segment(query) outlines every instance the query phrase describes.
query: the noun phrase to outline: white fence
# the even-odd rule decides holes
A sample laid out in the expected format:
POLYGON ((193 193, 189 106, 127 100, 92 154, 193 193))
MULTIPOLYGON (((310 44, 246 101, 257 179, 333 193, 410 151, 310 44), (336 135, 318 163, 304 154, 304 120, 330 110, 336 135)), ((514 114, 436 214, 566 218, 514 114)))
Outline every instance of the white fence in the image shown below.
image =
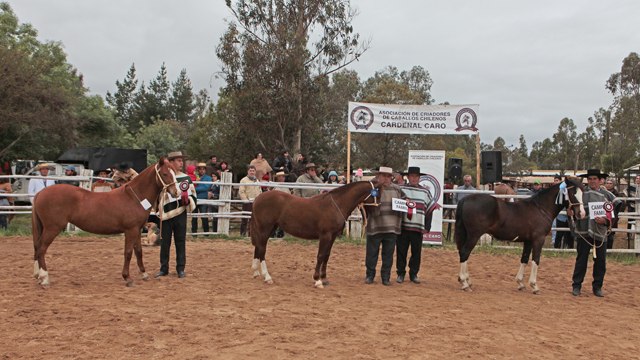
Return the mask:
MULTIPOLYGON (((211 235, 220 234, 229 235, 230 219, 248 219, 252 216, 250 211, 239 211, 231 212, 231 204, 238 204, 249 203, 254 200, 232 200, 232 188, 242 186, 257 186, 270 188, 281 187, 292 189, 298 188, 313 189, 332 189, 343 185, 323 184, 291 183, 271 182, 259 182, 252 184, 231 183, 232 173, 221 173, 221 182, 204 182, 196 181, 195 184, 220 185, 220 197, 216 200, 208 200, 198 199, 198 205, 218 206, 218 212, 188 214, 188 218, 200 218, 204 217, 210 220, 214 218, 218 219, 218 232, 188 232, 187 235, 211 235)), ((619 213, 619 218, 625 218, 632 223, 631 229, 614 228, 614 232, 634 234, 634 249, 617 249, 607 250, 611 252, 623 252, 640 253, 640 234, 635 225, 640 216, 638 212, 638 205, 635 213, 624 212, 619 213)), ((24 176, 7 175, 0 178, 29 178, 59 180, 71 180, 80 181, 83 188, 90 188, 91 181, 95 179, 110 180, 92 176, 59 177, 24 176)), ((480 193, 489 194, 497 198, 528 198, 530 195, 495 195, 493 191, 445 189, 444 193, 476 194, 480 193)), ((13 214, 30 214, 31 206, 0 206, 0 215, 13 214)), ((359 235, 363 219, 355 212, 347 218, 352 233, 359 235)), ((634 201, 640 206, 640 198, 618 197, 622 200, 634 201)), ((24 197, 26 194, 5 194, 1 196, 14 197, 24 197)), ((456 205, 444 204, 443 209, 455 209, 456 205)), ((545 250, 558 251, 576 251, 569 249, 553 249, 545 248, 545 250)), ((569 228, 552 228, 552 231, 569 231, 569 228)), ((455 223, 455 219, 448 219, 444 218, 443 223, 455 223)))

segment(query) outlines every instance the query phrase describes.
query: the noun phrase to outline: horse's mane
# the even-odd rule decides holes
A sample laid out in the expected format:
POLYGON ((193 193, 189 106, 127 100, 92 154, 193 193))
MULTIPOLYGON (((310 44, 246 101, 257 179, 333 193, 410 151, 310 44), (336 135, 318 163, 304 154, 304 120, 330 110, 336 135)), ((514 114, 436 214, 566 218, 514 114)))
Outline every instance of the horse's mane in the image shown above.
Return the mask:
POLYGON ((333 189, 325 193, 320 194, 319 197, 324 197, 329 196, 329 193, 332 193, 332 195, 341 195, 362 184, 367 184, 370 188, 369 181, 361 181, 359 182, 353 182, 333 189))
POLYGON ((537 199, 542 196, 544 196, 548 193, 552 191, 553 188, 558 187, 560 183, 556 184, 554 184, 554 185, 548 188, 546 188, 539 192, 533 195, 529 198, 524 199, 521 201, 528 202, 533 202, 537 203, 537 199))

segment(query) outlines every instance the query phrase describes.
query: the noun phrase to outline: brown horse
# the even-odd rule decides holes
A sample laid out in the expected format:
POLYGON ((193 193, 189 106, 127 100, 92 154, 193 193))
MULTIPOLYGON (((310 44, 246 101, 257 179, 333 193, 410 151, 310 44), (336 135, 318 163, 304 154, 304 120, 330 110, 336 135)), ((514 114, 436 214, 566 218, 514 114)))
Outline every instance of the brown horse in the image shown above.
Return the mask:
POLYGON ((462 285, 462 290, 471 291, 471 283, 468 272, 467 261, 480 236, 486 233, 492 234, 496 239, 514 242, 523 242, 523 250, 520 268, 516 278, 520 290, 526 289, 523 279, 525 268, 528 263, 531 252, 533 250, 532 267, 529 282, 534 294, 539 294, 540 290, 537 285, 537 271, 540 261, 541 250, 546 236, 551 229, 553 220, 563 208, 573 207, 575 213, 582 217, 585 213, 582 201, 582 194, 585 189, 579 179, 566 177, 563 183, 557 184, 534 195, 522 201, 514 202, 505 202, 485 194, 475 194, 464 197, 458 204, 456 213, 455 238, 460 258, 460 265, 459 281, 462 285), (561 188, 561 184, 566 190, 566 196, 557 197, 561 188))
POLYGON ((32 224, 34 247, 34 277, 38 279, 43 288, 48 288, 50 284, 45 258, 46 251, 55 238, 65 227, 67 223, 71 223, 85 231, 97 234, 116 234, 125 232, 124 266, 122 274, 127 286, 135 285, 130 277, 129 268, 133 251, 135 250, 139 271, 145 281, 150 277, 145 270, 142 258, 141 237, 141 230, 146 223, 151 209, 146 209, 141 203, 146 201, 154 205, 160 193, 166 189, 173 197, 178 197, 178 188, 176 183, 175 168, 162 156, 157 163, 144 170, 128 184, 110 192, 101 193, 93 192, 71 185, 56 185, 45 188, 35 196, 32 211, 32 224))
POLYGON ((252 267, 255 279, 262 274, 266 283, 273 284, 272 279, 267 270, 265 259, 266 248, 269 237, 279 226, 290 235, 300 238, 311 240, 319 239, 319 247, 315 272, 313 276, 316 287, 320 288, 329 284, 326 280, 326 267, 335 238, 343 232, 347 219, 358 204, 375 202, 379 201, 384 183, 373 180, 364 182, 355 182, 309 198, 301 198, 279 191, 272 191, 264 192, 255 199, 250 223, 251 239, 255 249, 252 267), (377 189, 378 195, 372 196, 372 189, 377 189))
MULTIPOLYGON (((497 195, 516 195, 516 193, 513 188, 505 184, 500 184, 496 186, 495 187, 494 194, 497 195)), ((512 202, 511 200, 515 199, 513 198, 502 198, 500 199, 506 202, 512 202)))

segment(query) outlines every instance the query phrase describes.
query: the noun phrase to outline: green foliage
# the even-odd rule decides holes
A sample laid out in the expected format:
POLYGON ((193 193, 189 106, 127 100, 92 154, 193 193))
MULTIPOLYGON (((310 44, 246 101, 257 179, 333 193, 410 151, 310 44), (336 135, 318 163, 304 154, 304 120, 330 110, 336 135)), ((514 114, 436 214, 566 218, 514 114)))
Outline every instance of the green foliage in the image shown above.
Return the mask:
POLYGON ((169 153, 180 149, 184 149, 186 142, 188 132, 183 125, 175 121, 166 120, 156 122, 150 125, 141 125, 136 144, 137 148, 147 149, 147 162, 149 166, 157 162, 161 156, 165 156, 169 153))

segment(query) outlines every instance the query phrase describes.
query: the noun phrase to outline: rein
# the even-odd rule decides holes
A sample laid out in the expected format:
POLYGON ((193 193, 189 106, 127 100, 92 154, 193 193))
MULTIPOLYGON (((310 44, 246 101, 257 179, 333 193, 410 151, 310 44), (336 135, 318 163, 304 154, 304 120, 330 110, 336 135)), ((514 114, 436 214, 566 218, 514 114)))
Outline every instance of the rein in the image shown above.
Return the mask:
MULTIPOLYGON (((177 183, 176 181, 172 182, 173 183, 166 184, 159 173, 158 164, 156 164, 154 168, 155 168, 156 174, 156 179, 159 179, 163 187, 159 195, 161 200, 163 199, 166 194, 166 189, 170 186, 177 183)), ((162 236, 162 224, 163 220, 162 219, 163 211, 164 205, 163 207, 162 201, 156 201, 158 205, 158 213, 157 215, 160 221, 159 232, 160 232, 160 236, 162 236)))
POLYGON ((550 217, 543 209, 539 207, 537 200, 537 199, 538 198, 534 199, 534 202, 537 208, 548 218, 551 223, 553 223, 553 221, 550 217))
POLYGON ((346 219, 333 198, 331 193, 329 191, 329 195, 332 201, 336 207, 343 219, 345 223, 345 227, 349 228, 348 227, 348 224, 346 219))

